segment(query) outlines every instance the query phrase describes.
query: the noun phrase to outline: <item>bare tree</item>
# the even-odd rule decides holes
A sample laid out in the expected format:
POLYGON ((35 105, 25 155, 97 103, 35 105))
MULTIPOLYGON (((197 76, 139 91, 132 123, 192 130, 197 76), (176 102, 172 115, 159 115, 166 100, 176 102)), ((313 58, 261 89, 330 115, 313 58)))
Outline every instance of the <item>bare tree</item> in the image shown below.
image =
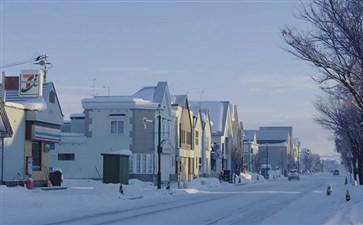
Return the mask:
POLYGON ((359 124, 360 118, 360 113, 358 109, 350 104, 341 100, 334 98, 330 97, 325 99, 321 98, 315 102, 315 107, 320 114, 313 119, 324 128, 332 131, 335 135, 335 141, 336 151, 340 153, 342 159, 345 164, 347 169, 352 170, 351 165, 353 165, 354 177, 355 181, 357 176, 356 171, 356 163, 359 158, 362 140, 362 136, 360 134, 360 129, 359 124), (347 155, 352 155, 352 158, 348 158, 347 155))
MULTIPOLYGON (((299 17, 310 25, 310 30, 298 30, 297 28, 287 27, 282 30, 282 37, 289 46, 286 50, 297 57, 312 64, 320 70, 320 73, 312 77, 320 86, 325 92, 338 98, 346 101, 356 106, 360 113, 359 125, 363 122, 363 21, 363 1, 359 0, 315 0, 307 5, 301 2, 301 9, 299 17)), ((360 176, 360 184, 363 184, 363 152, 361 149, 358 156, 360 176)))

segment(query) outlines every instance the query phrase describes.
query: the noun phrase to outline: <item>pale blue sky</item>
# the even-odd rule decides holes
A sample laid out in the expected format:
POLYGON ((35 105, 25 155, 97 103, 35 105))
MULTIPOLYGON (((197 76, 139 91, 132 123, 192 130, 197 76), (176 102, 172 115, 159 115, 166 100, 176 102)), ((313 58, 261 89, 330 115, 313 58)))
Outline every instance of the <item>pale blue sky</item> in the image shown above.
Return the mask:
MULTIPOLYGON (((156 85, 159 80, 168 81, 171 94, 187 94, 193 100, 228 100, 238 105, 239 116, 246 129, 255 129, 259 126, 278 125, 290 125, 294 127, 294 136, 299 138, 303 146, 325 155, 333 155, 333 145, 328 140, 328 135, 318 126, 314 124, 311 118, 315 111, 311 103, 321 92, 308 76, 316 72, 308 65, 285 52, 281 47, 285 46, 280 36, 280 29, 287 25, 298 25, 303 28, 307 26, 293 16, 299 1, 131 1, 7 1, 1 0, 1 63, 6 64, 26 60, 37 54, 47 54, 54 67, 50 70, 48 79, 54 82, 66 118, 72 113, 82 112, 80 99, 92 96, 92 85, 95 78, 95 94, 106 96, 109 88, 111 95, 131 95, 144 86, 156 85)), ((18 74, 21 69, 38 68, 29 64, 6 69, 6 74, 18 74)))

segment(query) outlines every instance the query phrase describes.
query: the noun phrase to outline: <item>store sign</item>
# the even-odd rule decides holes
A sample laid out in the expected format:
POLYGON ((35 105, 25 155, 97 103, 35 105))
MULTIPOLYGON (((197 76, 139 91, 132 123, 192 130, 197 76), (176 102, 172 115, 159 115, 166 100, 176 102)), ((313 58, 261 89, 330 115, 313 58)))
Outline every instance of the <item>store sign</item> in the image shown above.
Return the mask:
POLYGON ((20 81, 19 95, 22 96, 28 96, 32 97, 36 96, 40 96, 42 95, 43 87, 43 72, 40 70, 22 70, 24 71, 21 71, 19 82, 20 81))
POLYGON ((33 140, 36 140, 50 142, 60 142, 61 138, 61 130, 59 129, 57 129, 45 127, 33 125, 33 140))

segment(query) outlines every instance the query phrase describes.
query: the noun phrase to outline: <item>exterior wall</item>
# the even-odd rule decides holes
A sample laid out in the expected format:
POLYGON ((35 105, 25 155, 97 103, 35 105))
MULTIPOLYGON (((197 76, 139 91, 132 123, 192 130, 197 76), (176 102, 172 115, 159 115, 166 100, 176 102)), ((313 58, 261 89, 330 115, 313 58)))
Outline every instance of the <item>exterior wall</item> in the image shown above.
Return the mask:
MULTIPOLYGON (((45 100, 47 104, 47 109, 43 111, 28 111, 26 115, 26 120, 37 121, 54 124, 61 125, 63 124, 63 117, 62 113, 60 109, 60 105, 56 96, 55 97, 55 102, 53 103, 49 101, 49 96, 45 96, 46 98, 45 100)), ((53 88, 51 90, 55 95, 55 92, 53 88)))
POLYGON ((203 136, 202 138, 203 133, 201 120, 200 113, 197 113, 197 115, 193 115, 193 124, 194 122, 193 128, 194 126, 193 133, 193 145, 195 161, 194 170, 195 176, 198 176, 203 173, 202 162, 204 159, 205 161, 205 151, 203 152, 202 146, 203 136), (197 135, 198 133, 198 137, 197 135))
POLYGON ((5 109, 12 127, 14 133, 12 137, 4 139, 4 171, 3 175, 4 177, 4 181, 13 181, 24 180, 26 176, 25 165, 25 152, 24 154, 25 146, 24 142, 25 134, 25 113, 23 109, 17 109, 12 107, 6 106, 5 109))
POLYGON ((67 137, 62 137, 62 143, 55 143, 55 149, 50 151, 50 166, 55 168, 59 168, 62 170, 64 178, 99 178, 94 163, 90 160, 89 155, 91 145, 87 142, 83 143, 69 143, 69 142, 67 137), (58 155, 67 153, 76 155, 74 160, 58 160, 58 155))
POLYGON ((156 153, 155 148, 155 136, 157 136, 157 131, 158 121, 155 122, 155 110, 148 110, 134 109, 133 112, 134 117, 130 119, 133 127, 130 136, 136 138, 133 138, 132 143, 130 150, 134 153, 147 153, 152 154, 156 153), (152 121, 154 122, 144 122, 144 118, 152 121))
POLYGON ((212 136, 211 129, 210 120, 208 115, 206 115, 206 121, 203 133, 203 137, 205 156, 205 173, 207 174, 211 174, 211 148, 212 136))
POLYGON ((288 167, 286 159, 288 155, 287 148, 287 146, 283 145, 268 145, 268 146, 265 144, 261 145, 260 143, 259 147, 260 155, 262 156, 260 160, 259 164, 266 164, 266 151, 268 151, 268 164, 271 164, 271 168, 274 170, 280 170, 282 174, 283 173, 288 171, 288 167))
POLYGON ((69 132, 76 133, 80 133, 84 134, 85 132, 85 118, 72 118, 71 121, 70 127, 71 125, 71 131, 69 132))

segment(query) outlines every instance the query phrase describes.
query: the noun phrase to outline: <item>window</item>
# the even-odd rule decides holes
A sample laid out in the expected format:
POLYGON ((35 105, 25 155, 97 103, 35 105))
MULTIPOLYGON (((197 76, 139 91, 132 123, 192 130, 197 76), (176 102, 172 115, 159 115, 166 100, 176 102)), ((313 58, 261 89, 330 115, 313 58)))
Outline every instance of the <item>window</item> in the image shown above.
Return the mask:
POLYGON ((75 154, 73 153, 62 153, 58 154, 58 160, 61 161, 71 161, 75 160, 75 154))
POLYGON ((147 163, 148 161, 147 168, 147 173, 151 174, 152 172, 152 164, 153 166, 152 162, 152 158, 150 154, 148 154, 147 157, 147 163))
POLYGON ((195 144, 198 145, 199 145, 199 133, 200 132, 196 131, 195 136, 195 144))
POLYGON ((142 171, 141 169, 142 173, 146 174, 146 155, 144 155, 146 154, 142 155, 142 171))
POLYGON ((136 160, 136 174, 152 174, 153 172, 153 159, 152 154, 135 154, 136 160))
POLYGON ((129 173, 132 174, 133 172, 133 155, 130 155, 129 158, 129 173))
POLYGON ((191 138, 191 132, 186 132, 186 144, 190 144, 191 146, 191 140, 192 136, 191 138))
POLYGON ((40 171, 41 169, 42 159, 41 154, 42 156, 41 147, 41 142, 32 142, 32 163, 33 161, 32 167, 33 171, 40 171))
POLYGON ((49 94, 49 102, 51 103, 55 103, 55 95, 54 91, 51 91, 49 94))
POLYGON ((123 134, 124 132, 124 121, 111 121, 111 134, 123 134))
POLYGON ((141 156, 142 155, 138 154, 136 156, 136 173, 139 173, 137 174, 141 173, 141 156))

